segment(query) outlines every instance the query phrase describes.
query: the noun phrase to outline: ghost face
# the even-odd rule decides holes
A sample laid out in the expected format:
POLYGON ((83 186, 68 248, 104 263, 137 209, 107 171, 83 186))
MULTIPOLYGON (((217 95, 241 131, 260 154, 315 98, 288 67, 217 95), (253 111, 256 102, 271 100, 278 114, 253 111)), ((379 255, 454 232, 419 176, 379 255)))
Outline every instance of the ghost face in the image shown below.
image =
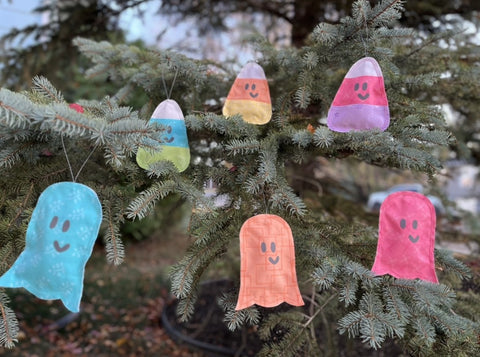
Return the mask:
MULTIPOLYGON (((58 240, 54 240, 53 244, 56 251, 60 253, 64 252, 70 248, 70 244, 66 243, 65 245, 61 246, 58 240)), ((67 218, 61 226, 61 232, 64 233, 68 232, 68 231, 70 227, 70 222, 67 218)), ((58 216, 54 216, 51 221, 49 228, 53 230, 57 228, 58 220, 59 222, 59 218, 58 216)))
POLYGON ((61 299, 68 309, 75 312, 79 310, 80 301, 83 289, 83 277, 85 265, 91 254, 94 243, 97 237, 102 218, 101 205, 95 192, 87 186, 71 182, 62 182, 50 186, 41 194, 33 213, 27 229, 25 249, 20 255, 13 265, 0 279, 0 287, 24 287, 39 298, 48 300, 61 299))
MULTIPOLYGON (((270 244, 270 251, 273 256, 269 256, 268 259, 268 260, 271 264, 276 265, 279 261, 280 257, 279 255, 275 255, 276 249, 276 244, 273 240, 270 244), (275 258, 272 257, 275 256, 275 258)), ((267 254, 267 244, 264 242, 262 242, 261 245, 261 249, 262 253, 267 254)))
POLYGON ((239 297, 236 310, 240 310, 253 304, 269 307, 275 306, 285 301, 295 306, 304 305, 299 292, 295 268, 295 256, 292 233, 287 223, 280 217, 273 215, 258 215, 247 220, 242 227, 240 234, 241 264, 241 284, 239 297))
POLYGON ((78 250, 90 249, 96 238, 96 233, 92 229, 98 225, 98 200, 91 189, 81 184, 67 182, 51 186, 43 192, 34 211, 27 233, 27 242, 40 251, 62 260, 67 256, 75 255, 78 250), (91 209, 92 205, 95 209, 91 209))
POLYGON ((412 222, 411 227, 412 230, 408 230, 409 228, 409 226, 407 224, 407 220, 402 218, 400 221, 400 225, 401 229, 406 230, 409 234, 408 235, 408 239, 413 243, 417 243, 420 238, 420 236, 418 234, 415 236, 417 228, 418 228, 418 222, 415 218, 412 222), (411 234, 410 233, 413 233, 413 235, 411 234))
POLYGON ((389 274, 398 278, 407 279, 413 279, 417 278, 433 282, 438 282, 435 271, 433 253, 435 237, 435 226, 436 222, 435 209, 427 197, 416 192, 400 192, 389 195, 382 205, 380 211, 379 236, 376 256, 372 271, 378 275, 389 274))

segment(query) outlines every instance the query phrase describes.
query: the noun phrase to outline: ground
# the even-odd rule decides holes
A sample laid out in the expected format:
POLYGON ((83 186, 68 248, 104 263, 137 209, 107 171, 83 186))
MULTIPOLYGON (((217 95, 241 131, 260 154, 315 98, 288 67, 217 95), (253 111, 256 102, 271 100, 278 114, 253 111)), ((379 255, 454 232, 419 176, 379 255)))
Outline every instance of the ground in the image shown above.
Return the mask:
POLYGON ((177 257, 183 253, 187 238, 183 236, 173 236, 160 239, 154 237, 138 242, 127 243, 125 262, 118 267, 110 265, 106 262, 104 247, 97 243, 86 268, 81 311, 78 315, 71 314, 59 301, 46 301, 38 299, 23 289, 10 289, 6 291, 12 301, 11 306, 16 313, 20 324, 19 341, 13 350, 0 349, 0 355, 11 356, 97 356, 158 356, 203 357, 200 352, 192 351, 172 340, 167 334, 161 324, 161 312, 166 302, 171 298, 168 293, 167 270, 177 257))

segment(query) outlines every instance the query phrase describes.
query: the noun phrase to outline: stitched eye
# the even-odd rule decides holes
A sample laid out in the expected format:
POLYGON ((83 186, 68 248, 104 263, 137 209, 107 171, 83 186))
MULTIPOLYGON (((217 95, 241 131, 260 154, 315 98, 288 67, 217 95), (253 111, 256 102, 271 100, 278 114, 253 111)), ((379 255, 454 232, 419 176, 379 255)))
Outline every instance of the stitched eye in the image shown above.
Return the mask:
POLYGON ((267 249, 266 246, 265 242, 262 242, 261 245, 261 249, 263 253, 265 253, 267 249))
POLYGON ((256 89, 256 85, 254 84, 252 84, 251 89, 254 90, 256 89))
POLYGON ((70 226, 70 222, 71 221, 67 220, 63 223, 62 230, 62 232, 67 232, 69 230, 70 226))
POLYGON ((247 84, 249 83, 245 84, 245 90, 248 90, 249 88, 249 84, 247 84))
POLYGON ((271 251, 274 253, 276 250, 276 246, 274 242, 272 242, 271 245, 271 251))
POLYGON ((58 216, 54 216, 49 226, 51 229, 55 228, 56 224, 57 226, 58 220, 58 216))
POLYGON ((407 228, 406 227, 406 221, 405 219, 401 219, 400 223, 400 227, 403 229, 407 228))
POLYGON ((358 90, 360 86, 359 83, 355 83, 354 90, 357 91, 358 90))
POLYGON ((363 83, 362 88, 364 91, 367 90, 368 85, 365 81, 365 83, 363 83))
POLYGON ((415 219, 412 223, 412 227, 415 229, 417 229, 418 225, 417 219, 416 221, 415 219))

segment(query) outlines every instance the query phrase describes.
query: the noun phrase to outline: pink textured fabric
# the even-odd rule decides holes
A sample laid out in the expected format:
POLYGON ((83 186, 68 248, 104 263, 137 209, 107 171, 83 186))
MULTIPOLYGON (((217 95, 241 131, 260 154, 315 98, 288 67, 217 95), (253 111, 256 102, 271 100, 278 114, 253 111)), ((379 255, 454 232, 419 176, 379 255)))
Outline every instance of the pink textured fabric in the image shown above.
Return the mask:
POLYGON ((371 270, 377 275, 389 274, 400 279, 417 279, 438 283, 438 279, 436 275, 434 261, 434 252, 436 217, 434 207, 428 198, 419 193, 403 191, 391 194, 385 200, 380 208, 379 229, 379 236, 375 261, 371 270))
POLYGON ((240 290, 236 310, 240 310, 255 304, 266 307, 272 307, 284 302, 297 306, 304 305, 298 286, 295 265, 295 255, 293 237, 291 230, 287 222, 278 216, 269 214, 261 214, 250 218, 243 224, 240 233, 241 273, 240 290))

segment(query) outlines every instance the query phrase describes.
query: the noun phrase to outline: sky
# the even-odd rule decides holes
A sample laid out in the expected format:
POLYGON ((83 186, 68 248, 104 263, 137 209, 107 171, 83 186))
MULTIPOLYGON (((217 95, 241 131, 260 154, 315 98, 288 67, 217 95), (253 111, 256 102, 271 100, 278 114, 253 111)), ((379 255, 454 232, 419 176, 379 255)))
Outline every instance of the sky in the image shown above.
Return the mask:
MULTIPOLYGON (((150 46, 160 48, 171 48, 195 58, 199 57, 223 61, 229 58, 237 58, 240 62, 245 63, 254 58, 254 52, 242 48, 239 55, 238 47, 231 42, 236 40, 227 34, 212 35, 200 41, 193 30, 192 23, 171 24, 167 19, 156 13, 158 6, 157 2, 141 4, 140 8, 144 13, 141 18, 135 8, 123 12, 119 21, 120 28, 124 30, 128 41, 140 39, 150 46), (161 39, 158 38, 161 33, 161 39)), ((40 4, 41 0, 0 0, 0 37, 14 28, 22 28, 30 24, 41 23, 42 15, 32 13, 32 10, 40 4)))
POLYGON ((16 0, 12 3, 10 3, 6 0, 0 0, 0 36, 5 34, 13 28, 21 28, 26 25, 33 24, 40 21, 40 16, 32 13, 31 10, 38 6, 39 0, 21 0, 23 1, 16 0))

